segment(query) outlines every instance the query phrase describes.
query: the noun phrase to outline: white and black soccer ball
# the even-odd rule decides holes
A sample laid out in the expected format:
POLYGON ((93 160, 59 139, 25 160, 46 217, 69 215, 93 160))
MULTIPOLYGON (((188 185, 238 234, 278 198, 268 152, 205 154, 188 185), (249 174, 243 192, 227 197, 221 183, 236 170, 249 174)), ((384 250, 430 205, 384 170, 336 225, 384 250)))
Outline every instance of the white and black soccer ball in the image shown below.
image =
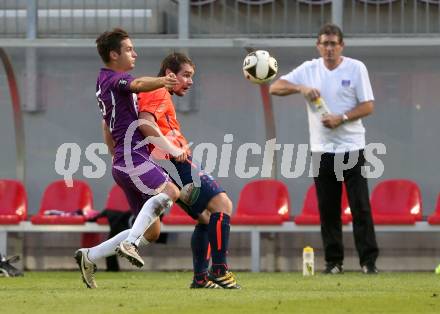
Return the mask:
POLYGON ((246 79, 247 79, 254 83, 261 84, 268 82, 273 79, 276 75, 278 70, 278 65, 276 59, 270 56, 268 52, 264 50, 258 50, 248 54, 245 58, 243 64, 243 73, 246 79))

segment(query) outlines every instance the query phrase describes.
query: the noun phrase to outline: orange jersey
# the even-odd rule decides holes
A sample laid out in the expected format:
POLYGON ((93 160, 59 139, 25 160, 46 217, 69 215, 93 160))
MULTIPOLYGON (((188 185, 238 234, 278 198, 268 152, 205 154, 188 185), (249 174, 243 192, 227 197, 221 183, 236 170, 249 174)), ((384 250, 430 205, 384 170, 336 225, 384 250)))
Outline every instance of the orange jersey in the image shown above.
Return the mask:
POLYGON ((142 92, 138 94, 138 108, 139 112, 147 112, 151 114, 155 117, 157 125, 158 125, 163 135, 167 137, 174 145, 181 148, 185 147, 188 143, 187 141, 180 131, 180 125, 177 120, 175 108, 172 99, 171 95, 164 87, 150 92, 142 92))

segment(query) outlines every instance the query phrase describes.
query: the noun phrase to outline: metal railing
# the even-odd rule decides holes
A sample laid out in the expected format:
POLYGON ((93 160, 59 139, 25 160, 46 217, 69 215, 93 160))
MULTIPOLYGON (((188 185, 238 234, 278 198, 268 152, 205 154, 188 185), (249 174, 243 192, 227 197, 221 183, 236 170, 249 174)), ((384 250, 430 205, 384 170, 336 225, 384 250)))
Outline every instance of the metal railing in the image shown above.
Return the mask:
POLYGON ((440 1, 436 0, 417 0, 407 1, 399 0, 377 1, 366 0, 362 1, 352 1, 344 1, 344 18, 343 22, 345 31, 350 34, 355 35, 368 35, 406 36, 437 35, 440 33, 440 1))
POLYGON ((124 28, 130 33, 138 37, 151 37, 166 36, 177 37, 178 3, 166 0, 132 0, 128 1, 120 0, 105 1, 97 0, 76 0, 72 1, 62 0, 3 0, 0 4, 0 37, 25 38, 29 30, 29 19, 33 13, 37 17, 33 24, 37 38, 94 38, 99 33, 117 26, 124 28), (33 6, 35 11, 28 9, 33 6))
POLYGON ((306 4, 299 1, 283 0, 256 1, 254 2, 247 0, 217 0, 208 5, 193 7, 191 9, 191 16, 190 31, 193 37, 307 37, 315 33, 323 23, 331 21, 331 4, 306 4))
POLYGON ((183 36, 185 38, 232 38, 249 37, 264 38, 307 37, 314 36, 323 23, 333 21, 343 25, 344 31, 348 36, 413 36, 436 35, 440 34, 440 1, 436 0, 305 0, 116 0, 107 1, 94 0, 4 0, 0 2, 0 38, 93 38, 103 31, 119 25, 138 38, 175 38, 183 36), (29 35, 33 29, 35 36, 29 35))

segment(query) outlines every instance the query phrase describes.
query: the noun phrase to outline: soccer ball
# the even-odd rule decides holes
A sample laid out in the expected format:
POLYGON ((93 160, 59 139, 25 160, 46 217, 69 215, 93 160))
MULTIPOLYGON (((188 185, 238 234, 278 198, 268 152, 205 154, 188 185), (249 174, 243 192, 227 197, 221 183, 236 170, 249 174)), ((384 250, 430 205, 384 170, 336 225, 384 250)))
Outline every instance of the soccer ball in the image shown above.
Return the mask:
POLYGON ((258 50, 248 54, 245 58, 243 64, 243 73, 246 79, 247 79, 254 83, 261 84, 268 82, 274 78, 277 74, 278 66, 276 59, 270 56, 269 52, 262 50, 258 50))

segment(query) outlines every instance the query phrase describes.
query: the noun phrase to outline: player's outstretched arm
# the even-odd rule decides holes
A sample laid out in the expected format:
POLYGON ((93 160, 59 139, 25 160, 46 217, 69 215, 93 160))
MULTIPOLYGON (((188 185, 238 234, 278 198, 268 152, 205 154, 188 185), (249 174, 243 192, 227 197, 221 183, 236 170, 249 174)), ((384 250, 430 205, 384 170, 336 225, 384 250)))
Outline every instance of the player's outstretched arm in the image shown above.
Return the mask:
POLYGON ((174 73, 171 73, 166 76, 162 77, 142 77, 134 79, 130 84, 130 91, 135 93, 152 91, 153 90, 164 87, 170 90, 177 84, 177 80, 174 73))
POLYGON ((282 79, 278 79, 272 84, 271 85, 269 89, 270 94, 280 96, 284 96, 297 93, 301 93, 301 85, 296 85, 282 79))
POLYGON ((139 112, 139 128, 144 137, 148 139, 148 142, 159 148, 174 157, 178 161, 183 161, 187 159, 187 153, 183 150, 172 143, 161 131, 155 120, 154 116, 148 112, 139 112))
POLYGON ((308 101, 314 101, 320 97, 320 93, 318 89, 309 87, 303 85, 299 85, 293 84, 288 81, 281 79, 276 80, 270 87, 269 91, 272 95, 283 96, 299 93, 303 95, 308 101))

